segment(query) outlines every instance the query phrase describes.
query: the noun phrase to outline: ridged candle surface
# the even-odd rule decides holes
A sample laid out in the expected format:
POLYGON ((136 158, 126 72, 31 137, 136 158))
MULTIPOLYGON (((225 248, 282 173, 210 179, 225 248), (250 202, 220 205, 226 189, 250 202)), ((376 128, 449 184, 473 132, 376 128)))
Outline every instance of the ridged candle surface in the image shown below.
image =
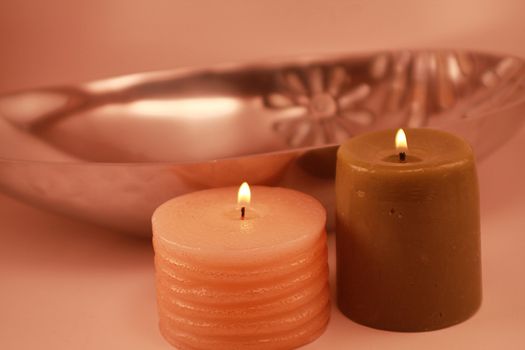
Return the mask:
POLYGON ((298 192, 282 188, 254 187, 252 191, 252 204, 247 208, 245 220, 241 220, 240 211, 236 204, 237 189, 232 187, 201 191, 175 198, 161 205, 153 215, 153 240, 155 252, 157 295, 161 332, 168 342, 180 349, 291 349, 312 341, 324 332, 330 313, 325 223, 326 217, 324 208, 314 198, 298 192))

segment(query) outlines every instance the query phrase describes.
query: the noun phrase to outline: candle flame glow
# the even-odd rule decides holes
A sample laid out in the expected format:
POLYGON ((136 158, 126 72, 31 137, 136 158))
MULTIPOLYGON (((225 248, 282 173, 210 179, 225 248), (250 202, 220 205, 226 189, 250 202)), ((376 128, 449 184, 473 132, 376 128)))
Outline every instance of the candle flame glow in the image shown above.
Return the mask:
POLYGON ((403 129, 398 129, 398 130, 395 137, 395 142, 396 150, 399 152, 406 152, 408 149, 407 139, 405 133, 403 129))
POLYGON ((240 187, 238 193, 237 200, 239 205, 242 206, 246 206, 250 204, 251 198, 251 193, 250 188, 247 182, 243 182, 240 187))

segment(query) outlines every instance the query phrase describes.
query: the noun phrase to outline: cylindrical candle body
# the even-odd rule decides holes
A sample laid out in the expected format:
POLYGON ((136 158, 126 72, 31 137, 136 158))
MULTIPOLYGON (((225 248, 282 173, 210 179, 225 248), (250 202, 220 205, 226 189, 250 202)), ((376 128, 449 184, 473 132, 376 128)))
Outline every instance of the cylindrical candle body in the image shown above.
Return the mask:
POLYGON ((252 190, 252 204, 246 208, 245 220, 241 220, 240 208, 236 207, 236 188, 224 188, 201 191, 175 198, 161 205, 153 215, 153 239, 155 254, 157 292, 161 334, 173 345, 181 349, 290 349, 312 341, 324 332, 330 313, 325 223, 326 217, 324 208, 312 197, 287 189, 255 186, 252 190))
POLYGON ((376 328, 399 331, 422 331, 442 328, 465 320, 477 310, 481 302, 481 272, 478 186, 474 158, 470 147, 461 139, 445 132, 428 129, 407 130, 408 148, 406 162, 400 162, 393 143, 395 131, 391 130, 357 136, 341 146, 338 152, 336 183, 336 220, 338 304, 343 313, 356 322, 376 328))

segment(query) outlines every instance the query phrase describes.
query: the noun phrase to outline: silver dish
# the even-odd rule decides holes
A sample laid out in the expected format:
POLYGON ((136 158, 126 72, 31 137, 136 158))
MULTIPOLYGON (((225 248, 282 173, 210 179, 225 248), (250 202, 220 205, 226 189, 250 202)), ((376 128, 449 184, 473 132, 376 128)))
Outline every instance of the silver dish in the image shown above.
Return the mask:
POLYGON ((236 185, 242 182, 290 187, 315 195, 328 208, 331 227, 335 149, 341 141, 354 135, 375 129, 405 127, 429 127, 449 130, 469 139, 480 159, 505 142, 525 119, 525 70, 523 60, 515 57, 463 51, 440 50, 384 52, 356 55, 304 57, 247 64, 232 64, 200 69, 183 69, 130 75, 73 86, 51 87, 0 95, 0 187, 4 192, 33 204, 117 230, 140 235, 149 235, 151 214, 156 206, 174 196, 210 187, 236 185))

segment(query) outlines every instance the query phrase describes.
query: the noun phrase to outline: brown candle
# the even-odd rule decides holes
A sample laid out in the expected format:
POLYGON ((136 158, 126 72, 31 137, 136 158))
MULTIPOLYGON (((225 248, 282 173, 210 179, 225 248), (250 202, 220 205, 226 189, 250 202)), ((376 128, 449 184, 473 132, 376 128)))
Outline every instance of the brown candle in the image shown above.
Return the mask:
POLYGON ((481 281, 479 203, 478 187, 474 157, 470 146, 463 140, 446 132, 429 129, 407 129, 408 147, 401 142, 396 150, 394 129, 357 136, 344 144, 338 150, 336 181, 336 208, 337 273, 338 305, 342 312, 354 321, 375 328, 399 331, 422 331, 443 328, 463 321, 475 313, 481 302, 481 281))

